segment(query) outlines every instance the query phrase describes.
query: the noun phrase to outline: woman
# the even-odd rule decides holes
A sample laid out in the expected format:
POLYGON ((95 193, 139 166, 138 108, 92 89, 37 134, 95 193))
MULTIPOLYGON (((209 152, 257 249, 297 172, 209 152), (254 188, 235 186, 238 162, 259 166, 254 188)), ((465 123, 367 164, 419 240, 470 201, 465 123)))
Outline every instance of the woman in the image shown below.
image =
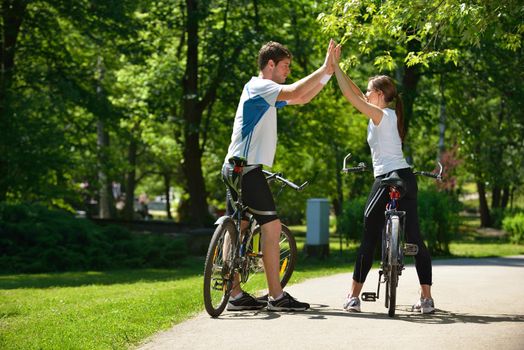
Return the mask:
POLYGON ((384 224, 384 213, 386 204, 388 200, 388 191, 379 187, 381 179, 388 176, 394 171, 406 182, 407 192, 399 202, 399 207, 406 212, 406 226, 405 230, 407 242, 417 244, 419 250, 415 257, 417 274, 421 285, 421 298, 412 308, 413 312, 432 313, 435 309, 431 294, 432 274, 431 258, 420 234, 417 210, 417 184, 416 179, 402 153, 402 142, 404 138, 403 115, 402 102, 392 79, 387 76, 376 76, 369 79, 367 90, 365 96, 345 73, 341 71, 339 65, 341 49, 338 45, 333 56, 336 77, 341 90, 348 101, 369 119, 367 138, 371 151, 375 181, 373 185, 367 201, 364 213, 364 231, 362 241, 357 256, 351 289, 343 306, 346 311, 353 312, 360 312, 360 301, 359 296, 368 273, 371 268, 375 247, 380 240, 384 224), (391 103, 395 105, 395 109, 390 108, 391 103))

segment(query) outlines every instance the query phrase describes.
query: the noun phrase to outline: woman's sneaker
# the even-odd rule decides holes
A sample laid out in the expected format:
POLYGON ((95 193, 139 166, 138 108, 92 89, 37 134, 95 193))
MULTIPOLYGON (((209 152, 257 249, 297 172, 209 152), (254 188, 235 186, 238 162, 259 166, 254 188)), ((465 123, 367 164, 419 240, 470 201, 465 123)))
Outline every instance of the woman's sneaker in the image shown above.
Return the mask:
POLYGON ((255 310, 259 310, 267 306, 267 304, 259 301, 249 294, 245 292, 242 292, 242 296, 238 299, 234 299, 230 297, 227 306, 227 310, 230 311, 255 310))
POLYGON ((357 297, 348 297, 344 303, 343 305, 343 309, 349 312, 361 312, 360 301, 361 300, 357 297))
POLYGON ((434 302, 432 298, 420 298, 419 301, 412 306, 412 311, 415 312, 419 312, 423 314, 433 313, 435 310, 434 302))
POLYGON ((300 302, 294 298, 286 292, 284 292, 283 297, 277 300, 273 300, 269 299, 267 306, 268 311, 304 311, 310 308, 310 305, 307 303, 300 302))

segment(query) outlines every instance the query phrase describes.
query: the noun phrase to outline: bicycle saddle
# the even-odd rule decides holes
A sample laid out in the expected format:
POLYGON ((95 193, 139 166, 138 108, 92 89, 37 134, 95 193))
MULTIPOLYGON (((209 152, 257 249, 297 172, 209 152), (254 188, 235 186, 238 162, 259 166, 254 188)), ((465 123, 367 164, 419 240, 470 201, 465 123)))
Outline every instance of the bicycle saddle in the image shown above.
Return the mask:
POLYGON ((242 157, 234 156, 230 158, 229 157, 228 162, 231 164, 237 167, 244 167, 246 164, 247 166, 247 159, 242 157))
POLYGON ((395 187, 398 192, 399 192, 401 198, 403 197, 406 192, 406 186, 404 182, 399 176, 397 172, 393 172, 389 176, 382 179, 380 185, 382 187, 395 187))

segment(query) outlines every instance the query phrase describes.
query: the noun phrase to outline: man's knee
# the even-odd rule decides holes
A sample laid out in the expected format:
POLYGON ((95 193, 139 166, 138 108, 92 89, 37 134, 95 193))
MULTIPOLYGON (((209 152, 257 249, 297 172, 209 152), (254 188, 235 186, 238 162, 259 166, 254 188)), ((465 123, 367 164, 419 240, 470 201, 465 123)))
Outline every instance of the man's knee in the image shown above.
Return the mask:
POLYGON ((263 235, 267 236, 271 236, 272 238, 277 237, 277 239, 280 235, 281 231, 281 223, 280 221, 277 217, 276 219, 261 225, 261 230, 263 235))

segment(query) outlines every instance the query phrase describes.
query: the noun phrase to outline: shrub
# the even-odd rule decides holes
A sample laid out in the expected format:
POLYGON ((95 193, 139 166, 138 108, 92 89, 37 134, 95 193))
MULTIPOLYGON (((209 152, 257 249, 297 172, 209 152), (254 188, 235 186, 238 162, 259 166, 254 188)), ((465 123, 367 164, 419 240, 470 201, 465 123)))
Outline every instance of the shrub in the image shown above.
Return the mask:
POLYGON ((355 241, 359 240, 362 236, 364 228, 363 215, 367 197, 356 197, 358 198, 351 199, 344 202, 342 210, 342 214, 337 223, 337 231, 341 234, 346 236, 346 239, 355 241))
POLYGON ((491 227, 499 229, 502 228, 502 224, 504 217, 509 214, 508 213, 506 209, 500 208, 492 208, 490 213, 491 223, 491 227))
POLYGON ((449 243, 458 230, 459 222, 459 218, 458 214, 460 209, 460 203, 454 198, 450 196, 445 192, 441 192, 430 189, 419 191, 418 200, 419 218, 420 228, 423 238, 427 241, 428 248, 433 255, 445 254, 449 254, 449 243))
POLYGON ((186 255, 185 242, 181 240, 159 235, 145 235, 132 233, 121 227, 115 226, 100 227, 85 219, 74 218, 71 214, 35 205, 12 205, 0 203, 0 272, 42 272, 98 269, 165 267, 175 266, 180 259, 186 255))
POLYGON ((502 226, 505 231, 509 233, 509 238, 511 242, 516 244, 520 244, 524 243, 524 213, 516 213, 514 216, 508 216, 503 219, 502 226))

